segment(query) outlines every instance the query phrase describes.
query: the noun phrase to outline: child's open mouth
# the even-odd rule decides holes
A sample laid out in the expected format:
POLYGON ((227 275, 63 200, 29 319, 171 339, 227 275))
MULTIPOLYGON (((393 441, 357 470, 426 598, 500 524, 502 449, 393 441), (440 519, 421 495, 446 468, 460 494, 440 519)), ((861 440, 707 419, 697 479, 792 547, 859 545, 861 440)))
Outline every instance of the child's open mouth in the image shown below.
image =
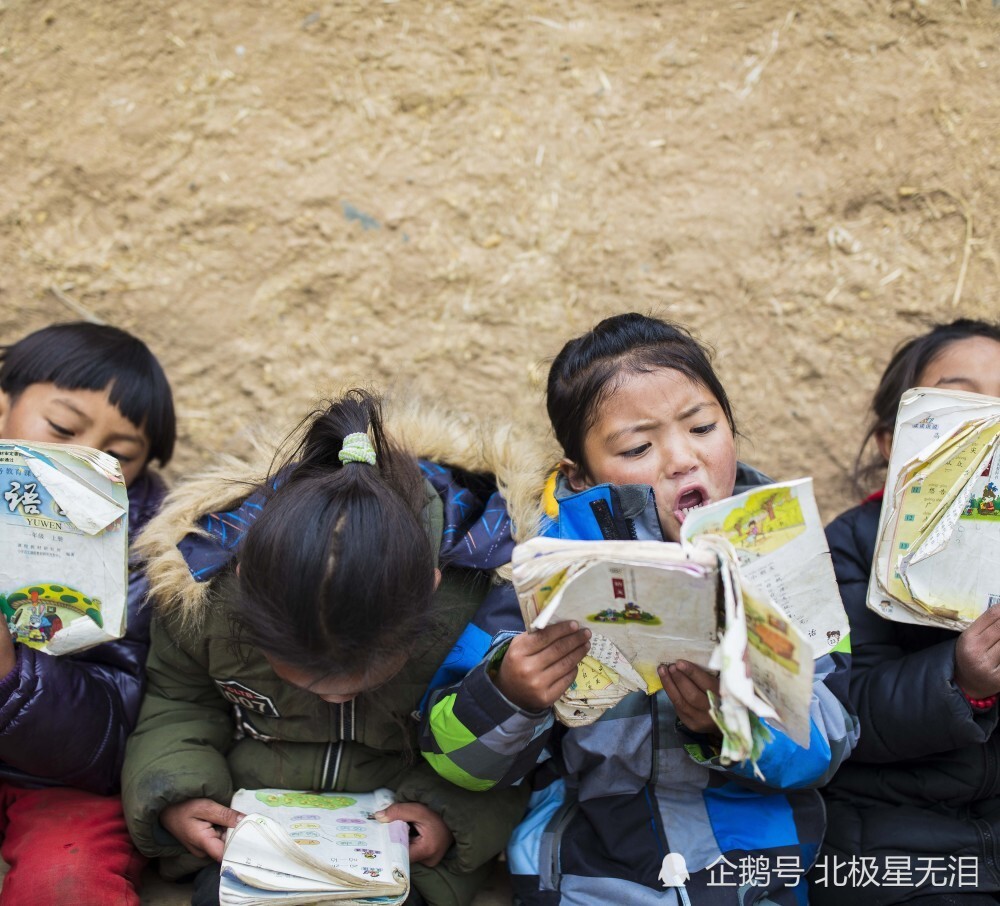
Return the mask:
POLYGON ((674 513, 679 522, 682 524, 686 516, 690 511, 699 507, 708 502, 707 497, 703 491, 699 488, 692 488, 684 491, 678 498, 674 513))

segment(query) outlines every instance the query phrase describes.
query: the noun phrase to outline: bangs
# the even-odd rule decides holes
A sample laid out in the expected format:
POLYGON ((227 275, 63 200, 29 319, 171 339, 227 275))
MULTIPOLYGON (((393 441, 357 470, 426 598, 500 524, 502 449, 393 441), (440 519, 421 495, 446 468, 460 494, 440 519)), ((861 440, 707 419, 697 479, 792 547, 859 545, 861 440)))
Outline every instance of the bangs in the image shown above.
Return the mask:
POLYGON ((50 383, 64 390, 108 391, 110 401, 124 417, 144 431, 150 443, 149 460, 155 459, 164 466, 171 458, 176 437, 176 420, 170 386, 159 362, 142 341, 116 328, 85 323, 50 325, 3 349, 0 353, 0 387, 12 400, 30 385, 50 383))

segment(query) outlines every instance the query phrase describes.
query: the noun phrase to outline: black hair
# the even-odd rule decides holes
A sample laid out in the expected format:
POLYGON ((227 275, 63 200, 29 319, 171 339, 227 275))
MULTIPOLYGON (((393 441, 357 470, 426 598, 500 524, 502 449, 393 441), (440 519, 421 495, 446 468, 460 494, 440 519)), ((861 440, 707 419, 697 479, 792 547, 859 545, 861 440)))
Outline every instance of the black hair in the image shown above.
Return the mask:
POLYGON ((863 483, 886 466, 886 460, 878 453, 865 465, 862 461, 868 444, 880 432, 893 433, 898 409, 903 393, 916 385, 919 375, 944 352, 945 348, 954 342, 977 337, 981 337, 1000 342, 1000 324, 971 319, 961 318, 948 323, 937 324, 925 333, 907 340, 897 347, 880 380, 870 405, 872 417, 855 460, 853 479, 856 491, 861 492, 863 483))
POLYGON ((85 322, 72 322, 52 325, 33 332, 15 343, 0 348, 0 388, 13 403, 26 388, 34 384, 51 383, 64 390, 109 390, 109 399, 122 415, 142 430, 149 441, 148 461, 155 459, 165 466, 171 458, 176 438, 176 419, 171 388, 161 365, 143 341, 116 327, 85 322))
POLYGON ((291 458, 265 486, 272 487, 262 511, 247 532, 240 550, 238 620, 242 639, 277 661, 318 677, 357 675, 375 663, 411 650, 431 627, 431 600, 435 589, 434 556, 423 514, 426 498, 422 476, 415 458, 392 443, 382 429, 379 398, 363 390, 354 390, 308 418, 308 433, 291 458), (339 461, 346 435, 367 433, 376 454, 376 464, 339 461))
POLYGON ((737 433, 729 399, 711 364, 710 352, 684 328, 671 322, 633 312, 605 318, 588 332, 566 343, 554 360, 549 371, 547 389, 547 409, 554 432, 567 458, 574 463, 585 466, 583 454, 584 438, 596 419, 600 405, 611 396, 628 376, 666 368, 678 371, 713 394, 720 406, 733 433, 737 433))

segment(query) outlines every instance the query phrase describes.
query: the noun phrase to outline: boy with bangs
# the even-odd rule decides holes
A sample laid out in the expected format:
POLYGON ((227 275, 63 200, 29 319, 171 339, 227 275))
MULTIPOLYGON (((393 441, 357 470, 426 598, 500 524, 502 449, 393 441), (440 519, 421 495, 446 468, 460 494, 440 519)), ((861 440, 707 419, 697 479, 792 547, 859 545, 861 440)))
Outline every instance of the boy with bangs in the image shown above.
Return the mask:
MULTIPOLYGON (((143 571, 130 561, 126 636, 78 653, 55 657, 13 641, 4 620, 0 625, 0 854, 10 867, 0 892, 1 904, 139 903, 138 881, 144 862, 129 838, 118 793, 125 742, 136 721, 144 687, 144 667, 149 641, 149 615, 143 608, 147 585, 143 571)), ((0 350, 0 438, 33 442, 77 444, 101 450, 119 459, 128 491, 130 544, 158 509, 166 490, 161 478, 146 467, 154 459, 165 466, 172 454, 177 431, 171 389, 159 362, 142 341, 117 328, 80 322, 48 326, 0 350)))

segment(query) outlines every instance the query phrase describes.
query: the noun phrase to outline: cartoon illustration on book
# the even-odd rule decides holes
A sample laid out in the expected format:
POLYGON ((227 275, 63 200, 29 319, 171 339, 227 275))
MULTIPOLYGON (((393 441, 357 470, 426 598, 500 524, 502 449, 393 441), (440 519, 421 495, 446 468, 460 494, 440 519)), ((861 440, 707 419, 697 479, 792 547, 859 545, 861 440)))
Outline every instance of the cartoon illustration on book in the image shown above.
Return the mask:
POLYGON ((347 796, 323 795, 304 792, 284 791, 277 793, 265 790, 255 792, 257 800, 273 808, 284 807, 318 808, 328 810, 335 810, 349 807, 357 804, 357 799, 347 796))
POLYGON ((748 495, 745 505, 722 513, 716 524, 703 524, 699 531, 721 536, 730 542, 737 552, 742 565, 773 553, 789 543, 806 531, 806 521, 799 501, 790 488, 782 486, 773 486, 748 495))
POLYGON ((66 626, 79 618, 87 617, 103 628, 100 599, 90 597, 70 587, 52 583, 39 583, 16 590, 8 595, 0 595, 0 606, 14 640, 32 647, 41 648, 66 626))
POLYGON ((587 616, 587 621, 593 623, 629 623, 652 626, 661 626, 661 619, 654 614, 644 610, 628 597, 634 596, 627 594, 626 587, 627 575, 611 576, 611 593, 615 604, 605 608, 596 613, 587 616), (619 601, 623 602, 621 609, 615 609, 619 601))

